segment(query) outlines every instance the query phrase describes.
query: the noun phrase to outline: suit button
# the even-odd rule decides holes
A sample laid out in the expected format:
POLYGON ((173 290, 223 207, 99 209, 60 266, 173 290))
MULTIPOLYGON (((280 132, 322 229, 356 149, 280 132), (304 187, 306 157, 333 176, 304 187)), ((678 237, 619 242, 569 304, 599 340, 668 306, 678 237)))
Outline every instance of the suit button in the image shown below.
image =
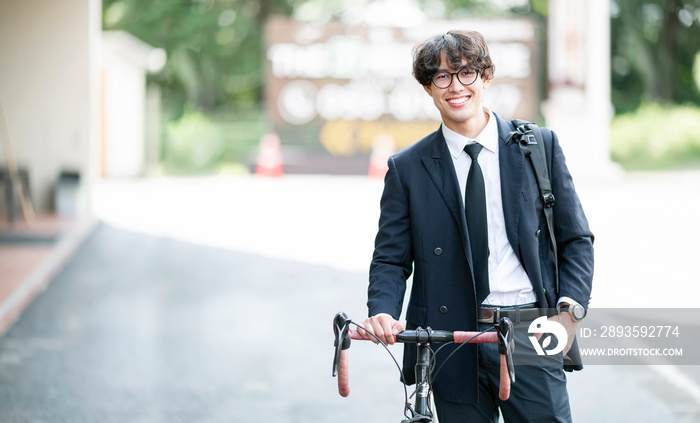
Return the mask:
POLYGON ((440 255, 442 254, 443 250, 439 247, 438 247, 434 249, 434 254, 439 256, 440 255))
POLYGON ((535 235, 538 239, 541 231, 538 229, 535 234, 535 235))
POLYGON ((444 305, 440 307, 440 312, 444 314, 446 314, 448 312, 448 308, 444 305))

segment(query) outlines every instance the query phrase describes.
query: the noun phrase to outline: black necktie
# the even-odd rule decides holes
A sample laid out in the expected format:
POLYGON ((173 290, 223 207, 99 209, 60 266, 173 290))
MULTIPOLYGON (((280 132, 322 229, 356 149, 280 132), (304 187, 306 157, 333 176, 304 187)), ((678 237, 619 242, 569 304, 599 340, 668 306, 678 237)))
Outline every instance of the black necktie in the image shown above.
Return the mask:
POLYGON ((477 159, 482 147, 479 143, 465 145, 464 151, 473 159, 467 178, 465 200, 465 209, 472 254, 477 300, 477 305, 481 304, 489 294, 488 259, 489 252, 488 247, 488 236, 485 189, 483 174, 477 159))

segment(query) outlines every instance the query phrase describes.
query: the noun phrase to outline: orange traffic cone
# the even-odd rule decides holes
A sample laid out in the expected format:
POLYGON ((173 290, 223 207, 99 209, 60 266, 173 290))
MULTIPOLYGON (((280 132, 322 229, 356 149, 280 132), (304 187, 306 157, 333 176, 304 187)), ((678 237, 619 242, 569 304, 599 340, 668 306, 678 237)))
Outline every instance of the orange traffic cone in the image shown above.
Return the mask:
POLYGON ((372 152, 370 156, 369 170, 368 173, 369 178, 379 179, 383 179, 388 169, 387 161, 394 152, 394 140, 390 135, 382 134, 374 138, 372 152))
POLYGON ((276 132, 269 132, 261 137, 260 144, 260 150, 258 156, 256 168, 256 176, 275 177, 283 176, 284 171, 280 139, 276 132))

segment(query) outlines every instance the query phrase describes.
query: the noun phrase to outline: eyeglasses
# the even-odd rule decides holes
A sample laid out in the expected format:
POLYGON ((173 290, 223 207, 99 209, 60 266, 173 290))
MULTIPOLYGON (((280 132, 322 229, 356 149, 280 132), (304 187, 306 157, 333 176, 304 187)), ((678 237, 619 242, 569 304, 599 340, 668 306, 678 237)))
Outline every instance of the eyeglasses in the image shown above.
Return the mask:
POLYGON ((480 72, 480 69, 466 68, 466 67, 456 72, 452 73, 445 71, 440 71, 434 74, 431 78, 432 83, 437 87, 442 89, 447 88, 452 84, 454 74, 461 84, 467 86, 473 84, 476 80, 480 72))

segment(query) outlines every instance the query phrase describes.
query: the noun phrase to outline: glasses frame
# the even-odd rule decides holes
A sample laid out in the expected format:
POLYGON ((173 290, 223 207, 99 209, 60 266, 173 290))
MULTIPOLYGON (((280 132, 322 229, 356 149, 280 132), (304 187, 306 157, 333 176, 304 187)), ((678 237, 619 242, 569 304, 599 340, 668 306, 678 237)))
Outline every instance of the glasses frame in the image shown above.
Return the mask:
POLYGON ((451 73, 446 71, 439 71, 431 75, 430 79, 431 83, 435 85, 436 87, 441 89, 445 89, 449 88, 452 84, 456 75, 458 81, 464 86, 468 86, 473 84, 479 77, 481 70, 476 68, 468 67, 464 67, 455 72, 451 73), (447 86, 443 87, 438 86, 434 79, 435 75, 443 72, 450 75, 450 81, 447 86), (465 83, 459 78, 459 73, 466 69, 472 70, 476 72, 476 75, 473 81, 469 83, 465 83))

